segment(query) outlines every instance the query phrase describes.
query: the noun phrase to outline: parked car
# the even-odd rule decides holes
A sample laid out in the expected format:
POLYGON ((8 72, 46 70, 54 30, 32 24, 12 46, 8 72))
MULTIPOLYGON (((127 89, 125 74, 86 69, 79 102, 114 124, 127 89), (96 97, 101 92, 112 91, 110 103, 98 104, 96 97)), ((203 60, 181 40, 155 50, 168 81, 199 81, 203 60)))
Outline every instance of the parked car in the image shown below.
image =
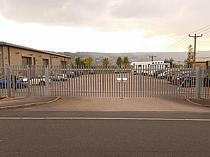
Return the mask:
POLYGON ((173 76, 172 83, 175 85, 180 85, 182 81, 184 81, 185 78, 192 77, 196 77, 196 73, 192 71, 182 71, 184 72, 179 72, 174 78, 173 76))
MULTIPOLYGON (((12 76, 10 81, 11 85, 11 88, 16 89, 22 88, 26 88, 28 84, 28 79, 26 77, 22 77, 12 76)), ((7 78, 5 79, 0 79, 0 89, 4 89, 7 88, 7 82, 8 82, 7 78)))
POLYGON ((145 70, 147 69, 143 70, 142 70, 141 74, 142 72, 142 75, 146 76, 149 75, 149 70, 145 70))
POLYGON ((88 74, 96 74, 96 70, 94 69, 89 69, 88 72, 88 74))
POLYGON ((116 74, 118 74, 122 73, 122 69, 118 69, 114 70, 115 75, 116 74))
POLYGON ((154 77, 157 77, 158 75, 158 74, 162 73, 162 70, 156 70, 153 74, 154 77))
MULTIPOLYGON (((41 77, 37 77, 30 79, 29 83, 31 84, 29 85, 40 85, 45 86, 46 84, 46 80, 45 76, 41 77)), ((49 84, 51 81, 51 79, 49 79, 49 84)))
POLYGON ((79 76, 77 72, 76 74, 76 71, 70 70, 72 71, 67 71, 65 75, 66 75, 67 78, 74 78, 78 76, 79 76))
POLYGON ((28 78, 23 76, 19 76, 18 79, 22 80, 22 82, 27 83, 28 83, 28 78))
POLYGON ((136 70, 133 70, 131 71, 133 75, 137 75, 138 74, 136 70))
MULTIPOLYGON (((196 85, 196 76, 185 76, 187 77, 183 77, 180 81, 180 86, 183 87, 195 87, 196 85)), ((202 84, 202 87, 210 87, 210 79, 207 75, 206 78, 205 76, 201 82, 202 84)))
POLYGON ((176 73, 170 72, 166 74, 166 76, 168 83, 171 83, 172 81, 172 79, 175 74, 176 73))
POLYGON ((188 76, 186 77, 180 78, 180 82, 179 86, 184 87, 195 87, 196 83, 196 77, 194 76, 188 76))
POLYGON ((67 74, 54 74, 56 75, 52 75, 51 78, 52 81, 66 81, 67 79, 67 74))
POLYGON ((165 72, 162 72, 158 74, 157 74, 156 78, 161 79, 165 79, 167 74, 167 71, 163 71, 165 72))
POLYGON ((183 70, 181 69, 172 69, 167 72, 165 77, 169 83, 173 83, 173 80, 180 76, 181 75, 183 74, 181 73, 185 73, 184 68, 183 70))
POLYGON ((204 87, 210 87, 210 76, 206 76, 204 79, 203 83, 204 85, 204 87))
POLYGON ((148 72, 148 76, 154 76, 156 71, 157 70, 151 69, 149 69, 148 72))
POLYGON ((79 77, 77 76, 84 75, 84 70, 83 69, 81 70, 76 70, 74 71, 76 76, 79 77))
MULTIPOLYGON (((138 74, 136 70, 132 69, 127 69, 124 68, 120 69, 115 69, 114 72, 116 74, 122 74, 131 73, 135 75, 137 75, 138 74)), ((108 70, 107 72, 109 72, 108 70)))
POLYGON ((156 70, 153 74, 153 76, 160 79, 164 78, 167 72, 166 70, 156 70))
POLYGON ((78 77, 84 74, 84 71, 80 69, 76 69, 72 70, 65 71, 67 72, 65 73, 67 76, 67 78, 73 78, 78 77))

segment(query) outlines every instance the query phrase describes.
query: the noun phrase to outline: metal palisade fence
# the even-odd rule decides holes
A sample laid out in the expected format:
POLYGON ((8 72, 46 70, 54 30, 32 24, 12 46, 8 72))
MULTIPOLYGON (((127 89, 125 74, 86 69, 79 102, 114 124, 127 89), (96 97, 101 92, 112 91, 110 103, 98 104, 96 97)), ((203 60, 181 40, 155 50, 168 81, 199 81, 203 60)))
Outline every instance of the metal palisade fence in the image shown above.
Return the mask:
POLYGON ((203 98, 205 99, 210 98, 210 71, 199 68, 195 69, 189 68, 160 68, 126 67, 121 68, 116 66, 84 66, 58 67, 30 66, 9 66, 5 67, 1 67, 0 77, 1 75, 0 84, 0 97, 27 96, 77 96, 100 97, 117 97, 121 98, 126 97, 169 97, 192 98, 203 98))

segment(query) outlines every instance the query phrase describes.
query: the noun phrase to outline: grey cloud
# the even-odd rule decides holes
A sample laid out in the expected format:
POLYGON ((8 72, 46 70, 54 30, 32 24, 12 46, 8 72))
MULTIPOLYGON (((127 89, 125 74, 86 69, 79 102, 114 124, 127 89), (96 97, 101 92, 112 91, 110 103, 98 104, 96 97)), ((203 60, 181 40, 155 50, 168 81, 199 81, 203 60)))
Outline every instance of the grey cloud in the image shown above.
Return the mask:
POLYGON ((108 4, 104 1, 92 0, 0 0, 0 2, 4 5, 0 5, 0 13, 5 17, 12 20, 20 22, 30 22, 47 24, 58 25, 80 25, 92 23, 96 20, 98 19, 105 14, 106 10, 105 8, 108 4))
POLYGON ((118 3, 114 3, 116 4, 112 6, 115 8, 112 11, 113 16, 116 16, 122 18, 133 18, 142 19, 155 18, 168 17, 179 16, 180 14, 184 14, 183 16, 187 15, 206 16, 208 15, 210 7, 210 1, 208 0, 158 0, 118 0, 118 3))
POLYGON ((180 11, 181 7, 178 2, 177 0, 134 0, 130 1, 126 0, 120 0, 120 3, 116 3, 112 12, 113 15, 120 18, 135 18, 140 19, 138 18, 144 19, 151 18, 155 18, 164 16, 165 17, 173 15, 180 11))
POLYGON ((139 23, 142 27, 162 33, 182 34, 189 32, 193 30, 198 26, 206 25, 210 23, 210 19, 208 18, 209 14, 210 6, 210 0, 190 0, 186 1, 180 0, 134 0, 130 1, 126 0, 118 0, 118 3, 113 4, 112 16, 119 19, 128 20, 132 19, 135 23, 139 23))
POLYGON ((23 23, 31 22, 49 25, 60 25, 86 27, 108 30, 113 29, 130 29, 142 27, 161 31, 165 31, 171 29, 178 31, 182 30, 186 31, 198 25, 209 24, 210 22, 209 18, 210 2, 209 0, 138 0, 0 0, 0 14, 6 18, 12 20, 23 23), (181 26, 181 29, 177 28, 181 26))

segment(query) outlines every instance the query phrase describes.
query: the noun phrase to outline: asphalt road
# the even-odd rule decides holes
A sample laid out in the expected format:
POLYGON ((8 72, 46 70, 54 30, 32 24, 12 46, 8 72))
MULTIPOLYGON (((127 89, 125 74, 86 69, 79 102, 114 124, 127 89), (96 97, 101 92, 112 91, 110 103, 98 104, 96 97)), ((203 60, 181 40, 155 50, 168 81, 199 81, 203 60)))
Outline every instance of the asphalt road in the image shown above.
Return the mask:
POLYGON ((125 156, 132 157, 142 156, 147 157, 166 157, 171 156, 176 157, 205 157, 210 156, 210 113, 169 112, 85 112, 75 112, 19 111, 2 111, 0 114, 0 156, 3 157, 59 157, 67 157, 71 156, 76 157, 102 157, 100 156, 114 157, 118 156, 121 157, 125 156))

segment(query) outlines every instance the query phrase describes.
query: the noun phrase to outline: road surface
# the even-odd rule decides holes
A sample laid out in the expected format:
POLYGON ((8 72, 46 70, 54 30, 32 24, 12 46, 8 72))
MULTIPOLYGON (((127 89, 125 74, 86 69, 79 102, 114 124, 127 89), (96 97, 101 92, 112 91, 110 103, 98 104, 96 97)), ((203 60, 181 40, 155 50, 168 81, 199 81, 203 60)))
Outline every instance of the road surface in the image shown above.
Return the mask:
MULTIPOLYGON (((151 157, 166 157, 170 156, 177 157, 202 157, 210 156, 210 119, 209 108, 204 108, 178 102, 169 103, 170 101, 164 105, 159 104, 160 100, 155 101, 160 108, 155 108, 154 100, 146 104, 146 108, 142 105, 146 102, 138 100, 140 106, 137 111, 132 110, 137 107, 134 103, 133 107, 126 106, 123 111, 116 111, 120 104, 115 104, 109 105, 110 109, 104 111, 102 106, 99 111, 71 111, 72 108, 64 107, 70 105, 76 105, 67 103, 63 104, 59 101, 55 104, 45 106, 45 105, 39 107, 0 112, 0 156, 3 157, 61 157, 94 157, 117 157, 134 157, 138 156, 151 157), (167 110, 173 107, 173 110, 167 110)), ((82 109, 82 103, 79 108, 82 109)))

